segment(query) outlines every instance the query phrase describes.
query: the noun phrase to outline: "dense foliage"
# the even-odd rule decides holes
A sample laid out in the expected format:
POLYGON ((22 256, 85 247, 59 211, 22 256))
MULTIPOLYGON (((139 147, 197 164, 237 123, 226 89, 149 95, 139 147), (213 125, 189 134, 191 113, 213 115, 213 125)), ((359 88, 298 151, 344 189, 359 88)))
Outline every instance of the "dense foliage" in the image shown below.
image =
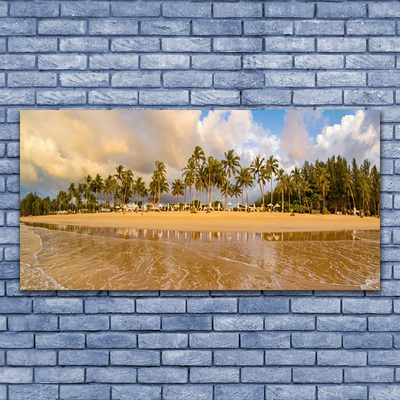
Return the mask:
MULTIPOLYGON (((245 167, 240 165, 240 158, 233 149, 224 154, 224 159, 218 160, 211 156, 207 157, 201 147, 197 146, 182 171, 182 179, 175 179, 171 186, 171 194, 175 196, 178 205, 180 197, 184 196, 184 204, 187 200, 192 208, 199 209, 202 199, 213 208, 218 204, 218 208, 226 209, 232 205, 227 199, 234 199, 236 204, 235 210, 239 208, 239 200, 249 208, 249 188, 258 185, 260 192, 260 198, 254 205, 263 208, 279 205, 280 211, 305 212, 316 210, 328 213, 361 211, 368 215, 379 215, 380 201, 380 175, 377 167, 366 160, 359 166, 354 158, 350 164, 341 156, 329 158, 326 162, 318 161, 312 163, 305 161, 301 168, 295 167, 289 174, 280 168, 277 160, 273 155, 266 159, 260 156, 255 157, 250 166, 245 167), (271 190, 266 193, 266 182, 270 183, 271 190), (274 182, 278 183, 273 190, 274 182)), ((162 162, 156 161, 151 181, 147 187, 141 176, 134 179, 134 173, 120 165, 116 168, 115 174, 104 179, 98 174, 93 178, 89 175, 85 177, 83 182, 70 184, 67 191, 60 191, 55 199, 46 198, 42 199, 38 195, 30 193, 21 202, 21 215, 39 215, 63 211, 74 212, 92 212, 103 207, 114 207, 118 201, 121 206, 127 205, 133 197, 137 205, 146 201, 154 206, 161 202, 163 193, 169 193, 170 186, 167 180, 166 165, 162 162), (99 203, 99 195, 104 196, 104 203, 99 203)))

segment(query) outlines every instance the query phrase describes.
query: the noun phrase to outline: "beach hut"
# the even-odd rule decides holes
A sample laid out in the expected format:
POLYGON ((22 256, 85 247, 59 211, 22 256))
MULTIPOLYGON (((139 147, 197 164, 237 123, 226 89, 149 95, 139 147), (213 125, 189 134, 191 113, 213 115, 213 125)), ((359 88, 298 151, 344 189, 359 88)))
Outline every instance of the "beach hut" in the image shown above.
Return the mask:
POLYGON ((266 206, 268 207, 268 211, 271 212, 273 211, 274 207, 275 206, 271 203, 270 203, 266 206))
POLYGON ((276 203, 275 207, 274 205, 274 210, 277 211, 279 211, 277 210, 281 207, 279 203, 276 203))

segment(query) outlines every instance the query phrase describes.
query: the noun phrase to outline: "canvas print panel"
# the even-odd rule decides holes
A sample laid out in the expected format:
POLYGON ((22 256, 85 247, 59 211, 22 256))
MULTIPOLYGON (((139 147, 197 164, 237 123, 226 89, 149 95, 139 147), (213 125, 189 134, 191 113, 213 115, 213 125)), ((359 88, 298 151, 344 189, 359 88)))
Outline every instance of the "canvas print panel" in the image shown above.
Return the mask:
POLYGON ((380 261, 379 244, 380 230, 380 146, 379 111, 252 110, 208 111, 190 110, 86 110, 21 110, 21 290, 81 289, 86 290, 211 290, 344 290, 379 289, 380 261))

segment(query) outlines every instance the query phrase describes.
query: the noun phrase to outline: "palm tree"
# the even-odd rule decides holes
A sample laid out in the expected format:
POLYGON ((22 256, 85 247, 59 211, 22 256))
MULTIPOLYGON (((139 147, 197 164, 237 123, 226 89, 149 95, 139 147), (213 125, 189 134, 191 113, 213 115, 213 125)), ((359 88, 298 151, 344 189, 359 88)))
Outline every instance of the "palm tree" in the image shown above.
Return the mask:
POLYGON ((308 211, 310 214, 310 209, 309 198, 307 197, 307 193, 312 193, 313 191, 309 182, 310 181, 302 180, 302 184, 301 182, 303 192, 305 197, 304 198, 308 211))
POLYGON ((290 196, 293 192, 292 187, 293 187, 291 175, 287 174, 285 174, 283 182, 284 187, 284 191, 287 191, 288 195, 289 211, 290 213, 291 211, 291 207, 290 196))
POLYGON ((284 212, 284 201, 285 183, 285 173, 283 169, 282 168, 278 170, 277 175, 277 179, 279 183, 281 189, 282 195, 282 212, 284 212))
MULTIPOLYGON (((189 205, 191 209, 191 188, 194 182, 194 177, 195 163, 193 157, 189 158, 186 167, 182 168, 183 173, 182 175, 184 179, 185 186, 190 189, 189 190, 189 205)), ((185 202, 186 204, 186 199, 185 202)))
POLYGON ((237 177, 237 181, 240 185, 245 187, 246 191, 247 211, 251 211, 249 209, 248 188, 248 187, 252 187, 254 186, 253 177, 252 172, 251 174, 250 168, 244 168, 242 167, 237 177))
POLYGON ((156 201, 158 198, 157 199, 156 194, 158 191, 158 185, 157 176, 154 171, 152 178, 152 179, 149 185, 149 192, 152 196, 153 204, 154 209, 155 209, 156 201))
POLYGON ((179 179, 175 179, 172 184, 172 190, 171 194, 177 197, 177 204, 179 204, 179 196, 185 195, 184 194, 184 183, 179 179))
POLYGON ((365 211, 365 206, 368 206, 368 210, 369 208, 369 203, 371 196, 371 188, 368 181, 364 176, 361 180, 360 187, 361 196, 362 200, 362 206, 363 214, 365 211))
POLYGON ((72 184, 71 182, 68 188, 68 195, 69 201, 73 201, 72 200, 76 195, 76 190, 75 185, 72 181, 72 184))
POLYGON ((92 177, 89 175, 88 174, 85 178, 86 187, 85 196, 85 207, 88 208, 87 206, 88 204, 89 194, 91 190, 92 177))
POLYGON ((214 157, 210 156, 207 159, 206 163, 205 161, 205 166, 207 170, 208 184, 208 202, 209 207, 207 212, 210 212, 211 204, 211 200, 212 182, 212 175, 213 171, 215 168, 217 160, 214 157))
POLYGON ((104 186, 103 180, 99 174, 97 174, 93 181, 94 182, 93 186, 94 185, 96 196, 96 205, 98 202, 98 193, 102 191, 104 186))
POLYGON ((292 172, 291 172, 293 184, 297 192, 300 204, 301 207, 301 191, 300 191, 302 183, 302 175, 301 170, 297 167, 296 166, 292 172))
POLYGON ((350 195, 353 201, 353 208, 356 208, 355 203, 353 189, 353 184, 351 176, 350 171, 347 169, 343 177, 343 184, 346 190, 348 198, 349 198, 349 204, 350 202, 350 195))
POLYGON ((329 180, 330 176, 325 167, 325 166, 319 164, 318 163, 316 172, 317 180, 317 184, 318 188, 322 191, 323 201, 323 214, 325 211, 325 198, 326 194, 329 190, 330 184, 329 180))
POLYGON ((161 196, 164 191, 167 192, 169 191, 169 186, 166 180, 166 167, 164 163, 160 161, 155 161, 156 169, 153 174, 155 177, 157 182, 158 190, 159 201, 161 204, 161 196))
POLYGON ((278 160, 272 155, 267 159, 266 164, 266 166, 265 171, 271 182, 271 202, 269 203, 273 204, 273 177, 277 172, 279 167, 278 160))
POLYGON ((224 207, 226 210, 227 202, 227 198, 228 188, 230 181, 231 173, 234 177, 239 170, 240 165, 239 160, 240 162, 240 157, 238 156, 234 156, 234 149, 232 149, 227 152, 229 153, 224 152, 225 159, 222 160, 221 163, 225 172, 226 176, 226 181, 225 202, 225 207, 224 207))
POLYGON ((104 181, 103 193, 105 194, 105 198, 106 206, 109 206, 108 195, 112 193, 113 193, 113 178, 110 174, 104 181))
MULTIPOLYGON (((193 153, 191 158, 193 159, 194 165, 194 185, 195 185, 194 190, 194 194, 193 201, 195 205, 196 203, 195 204, 196 197, 196 185, 197 181, 196 179, 196 175, 198 164, 200 160, 205 161, 206 158, 204 152, 200 146, 196 146, 193 153)), ((192 210, 192 212, 196 212, 196 210, 192 210)))
POLYGON ((142 177, 138 177, 133 183, 132 187, 133 191, 134 192, 132 193, 137 195, 137 199, 136 204, 138 205, 139 200, 139 196, 142 196, 146 189, 146 185, 142 177))
POLYGON ((241 186, 237 181, 234 186, 232 184, 231 195, 235 197, 236 201, 236 208, 238 208, 238 197, 243 194, 243 191, 241 186))
POLYGON ((124 204, 128 203, 132 192, 132 187, 134 179, 134 175, 132 171, 129 169, 127 170, 122 172, 121 183, 122 184, 121 189, 121 194, 122 198, 121 199, 121 203, 124 204))
POLYGON ((251 173, 253 173, 255 178, 256 178, 258 183, 259 183, 260 187, 262 202, 262 209, 264 212, 265 204, 264 196, 265 174, 265 159, 259 155, 255 157, 251 164, 250 169, 251 173))

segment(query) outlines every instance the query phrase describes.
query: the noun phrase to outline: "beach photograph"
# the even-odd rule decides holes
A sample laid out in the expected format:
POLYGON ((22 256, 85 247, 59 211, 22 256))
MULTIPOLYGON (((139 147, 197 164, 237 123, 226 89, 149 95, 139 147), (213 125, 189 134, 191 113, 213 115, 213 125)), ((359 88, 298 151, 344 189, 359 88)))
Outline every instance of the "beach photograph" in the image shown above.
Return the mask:
POLYGON ((21 197, 20 204, 20 290, 380 290, 380 112, 375 110, 29 110, 22 110, 20 117, 21 197))

